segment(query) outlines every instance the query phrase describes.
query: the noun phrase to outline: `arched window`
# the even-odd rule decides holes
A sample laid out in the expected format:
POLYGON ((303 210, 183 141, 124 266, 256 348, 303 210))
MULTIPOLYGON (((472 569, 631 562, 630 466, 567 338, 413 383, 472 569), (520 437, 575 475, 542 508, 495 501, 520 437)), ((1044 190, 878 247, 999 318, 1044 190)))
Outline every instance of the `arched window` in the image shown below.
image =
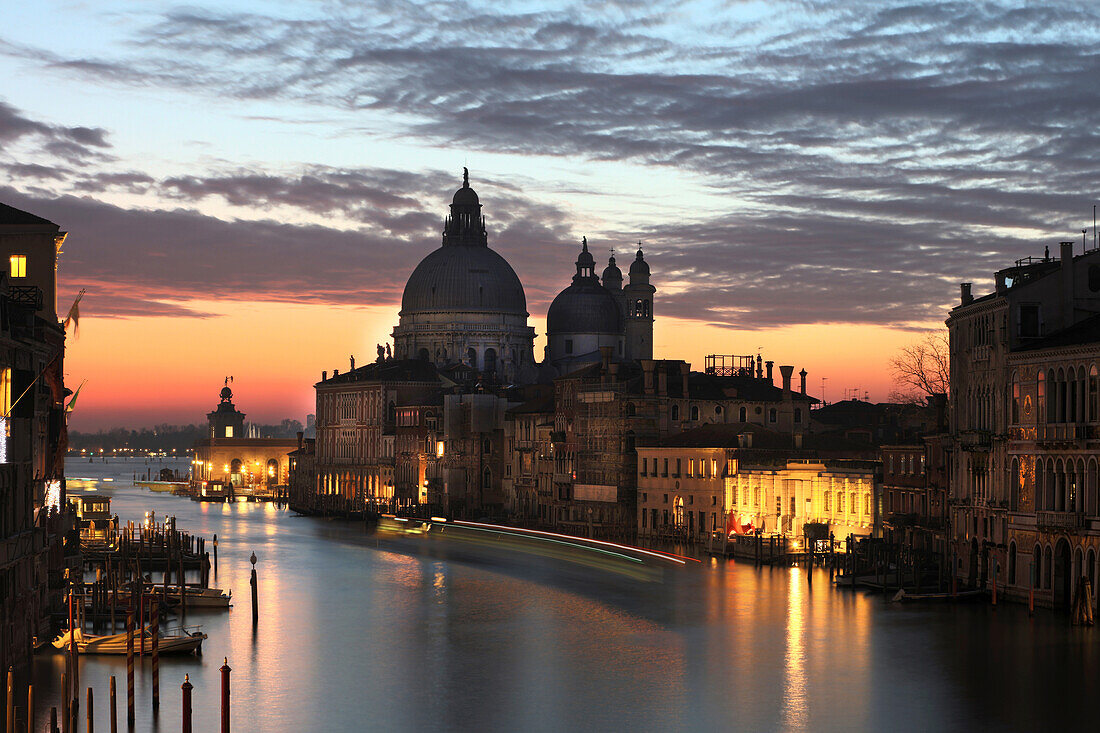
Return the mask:
POLYGON ((482 474, 482 489, 488 490, 492 488, 492 473, 490 467, 485 467, 482 474))
POLYGON ((723 409, 721 405, 716 405, 714 408, 714 412, 716 416, 721 416, 723 411, 723 409))
POLYGON ((472 347, 467 349, 467 359, 469 366, 475 369, 478 367, 477 356, 476 350, 472 347))
POLYGON ((628 431, 624 437, 624 451, 628 453, 635 451, 635 436, 632 431, 628 431))
POLYGON ((484 371, 492 373, 496 371, 497 365, 497 354, 496 350, 492 348, 487 348, 484 353, 484 371))
POLYGON ((396 419, 396 409, 394 401, 389 401, 387 408, 386 419, 388 423, 394 423, 396 419))
POLYGON ((1038 589, 1042 587, 1042 551, 1039 544, 1035 544, 1033 551, 1033 556, 1030 571, 1030 583, 1031 587, 1038 589))
POLYGON ((1037 374, 1036 383, 1036 419, 1037 423, 1041 424, 1045 422, 1046 410, 1046 384, 1045 373, 1040 369, 1037 374))
POLYGON ((1008 566, 1007 571, 1008 585, 1013 586, 1017 584, 1016 576, 1017 568, 1017 553, 1015 541, 1014 541, 1009 544, 1008 559, 1008 566))
POLYGON ((643 302, 643 316, 647 318, 650 314, 650 305, 648 299, 643 302))
POLYGON ((769 410, 769 422, 773 423, 777 421, 777 411, 774 407, 769 410))
POLYGON ((1087 420, 1090 422, 1100 422, 1100 371, 1094 363, 1090 368, 1088 379, 1088 413, 1087 420))
POLYGON ((698 406, 691 406, 690 411, 690 418, 693 422, 699 420, 699 410, 698 406))
POLYGON ((1018 372, 1013 372, 1012 379, 1011 412, 1011 423, 1015 425, 1019 423, 1020 417, 1020 411, 1021 389, 1019 376, 1018 372))
POLYGON ((1021 477, 1019 463, 1017 459, 1013 458, 1008 479, 1008 484, 1010 491, 1010 509, 1014 511, 1018 510, 1021 477))
POLYGON ((802 424, 802 408, 794 408, 794 424, 802 424))
POLYGON ((747 422, 747 408, 741 407, 739 411, 739 422, 747 422))
POLYGON ((430 354, 427 348, 421 348, 418 353, 419 360, 424 361, 430 361, 430 354))
POLYGON ((642 305, 643 301, 641 299, 637 299, 635 305, 635 316, 641 316, 643 307, 642 305))
POLYGON ((679 420, 679 406, 674 403, 671 407, 671 420, 675 421, 679 420))

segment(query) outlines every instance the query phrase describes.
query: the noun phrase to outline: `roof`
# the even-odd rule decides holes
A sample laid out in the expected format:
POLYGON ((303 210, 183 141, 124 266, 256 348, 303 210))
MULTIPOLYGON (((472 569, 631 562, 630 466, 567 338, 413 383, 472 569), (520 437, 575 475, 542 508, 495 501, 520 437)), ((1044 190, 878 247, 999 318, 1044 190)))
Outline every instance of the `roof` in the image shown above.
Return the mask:
POLYGON ((410 275, 403 291, 400 316, 429 312, 483 312, 512 314, 527 318, 526 300, 522 284, 512 267, 500 254, 486 246, 442 246, 425 256, 410 275))
POLYGON ((559 293, 552 302, 547 312, 547 333, 552 334, 622 334, 622 315, 618 304, 611 292, 601 285, 596 276, 586 278, 574 278, 573 283, 559 293))
POLYGON ((58 228, 58 225, 46 219, 30 213, 2 203, 0 203, 0 225, 9 226, 47 226, 58 228))
POLYGON ((554 410, 554 399, 551 395, 544 397, 537 397, 507 410, 508 413, 514 414, 552 413, 554 410))
POLYGON ((336 375, 317 383, 319 385, 327 385, 373 381, 438 382, 440 378, 437 370, 433 363, 421 360, 405 359, 392 359, 379 362, 374 362, 347 372, 336 375))
POLYGON ((851 439, 838 432, 802 433, 802 448, 795 448, 795 435, 777 432, 752 423, 715 423, 688 430, 665 439, 656 446, 664 448, 681 447, 736 449, 755 452, 778 452, 789 458, 818 456, 823 453, 833 457, 857 457, 874 459, 878 457, 878 448, 870 443, 851 439), (740 436, 747 433, 752 435, 752 446, 742 449, 740 436))

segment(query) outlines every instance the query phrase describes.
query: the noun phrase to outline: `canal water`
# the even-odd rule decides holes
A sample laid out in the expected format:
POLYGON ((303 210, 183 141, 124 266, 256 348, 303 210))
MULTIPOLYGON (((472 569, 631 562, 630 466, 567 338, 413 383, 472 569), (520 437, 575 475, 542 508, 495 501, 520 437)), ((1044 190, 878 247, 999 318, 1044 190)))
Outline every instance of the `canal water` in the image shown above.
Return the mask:
MULTIPOLYGON (((232 610, 187 614, 209 634, 201 657, 162 657, 160 717, 150 714, 150 662, 137 665, 137 731, 180 730, 180 684, 188 673, 194 686, 196 732, 217 730, 222 658, 232 667, 232 723, 235 731, 497 730, 814 730, 1042 730, 1095 723, 1099 632, 1071 627, 1063 617, 1041 611, 1031 620, 1023 607, 972 605, 928 607, 884 603, 882 596, 833 590, 820 570, 810 586, 803 570, 753 568, 751 564, 705 561, 667 572, 662 582, 645 581, 566 561, 449 546, 445 540, 412 537, 398 542, 381 541, 356 525, 295 516, 270 504, 204 504, 132 486, 133 474, 166 466, 185 468, 181 461, 132 459, 107 462, 69 461, 70 492, 107 494, 121 520, 140 520, 147 511, 176 516, 180 528, 220 540, 217 586, 234 591, 232 610), (259 559, 260 621, 255 633, 251 623, 248 556, 254 551, 259 559)), ((82 657, 80 685, 95 687, 97 730, 108 731, 106 703, 109 676, 118 678, 120 729, 125 730, 125 657, 82 657)), ((41 653, 34 669, 39 722, 58 701, 61 653, 41 653)))

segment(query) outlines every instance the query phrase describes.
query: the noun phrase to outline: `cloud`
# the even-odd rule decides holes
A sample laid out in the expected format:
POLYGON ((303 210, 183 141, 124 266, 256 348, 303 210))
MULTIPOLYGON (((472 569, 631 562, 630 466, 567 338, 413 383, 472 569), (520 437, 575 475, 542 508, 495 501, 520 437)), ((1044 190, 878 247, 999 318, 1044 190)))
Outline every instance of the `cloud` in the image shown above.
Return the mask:
MULTIPOLYGON (((70 127, 54 125, 31 119, 7 103, 0 101, 0 142, 6 146, 19 142, 29 142, 37 145, 51 156, 63 158, 67 162, 80 165, 95 160, 105 160, 106 156, 102 151, 112 146, 107 140, 107 132, 101 128, 91 128, 82 126, 70 127)), ((42 178, 41 171, 35 173, 27 169, 25 173, 42 178)))
MULTIPOLYGON (((958 281, 973 279, 1081 229, 1100 173, 1100 97, 1087 93, 1100 70, 1100 50, 1065 40, 1099 24, 1100 9, 1087 4, 786 2, 708 10, 704 3, 569 3, 552 9, 396 0, 369 6, 334 1, 300 18, 195 8, 169 11, 99 58, 75 58, 7 43, 0 51, 96 83, 168 87, 196 95, 297 102, 337 110, 371 110, 427 146, 636 164, 688 172, 728 203, 677 221, 639 220, 633 232, 612 224, 589 238, 614 244, 644 236, 662 312, 739 328, 830 322, 905 324, 940 319, 958 281)), ((73 175, 69 193, 141 193, 156 197, 155 209, 131 210, 67 194, 47 204, 90 221, 89 238, 104 249, 103 263, 80 260, 74 270, 101 281, 131 284, 122 272, 141 246, 154 248, 155 259, 134 267, 159 297, 307 298, 325 302, 395 301, 408 270, 436 244, 451 179, 440 172, 302 166, 291 171, 229 166, 156 179, 139 171, 73 175), (229 222, 195 212, 213 203, 241 218, 229 222), (279 223, 288 211, 325 224, 279 223)), ((577 237, 567 211, 497 179, 482 190, 493 241, 523 277, 534 313, 568 282, 577 237)), ((68 167, 108 145, 102 131, 46 125, 0 104, 0 139, 36 139, 68 167)), ((28 167, 26 177, 52 178, 28 167)))

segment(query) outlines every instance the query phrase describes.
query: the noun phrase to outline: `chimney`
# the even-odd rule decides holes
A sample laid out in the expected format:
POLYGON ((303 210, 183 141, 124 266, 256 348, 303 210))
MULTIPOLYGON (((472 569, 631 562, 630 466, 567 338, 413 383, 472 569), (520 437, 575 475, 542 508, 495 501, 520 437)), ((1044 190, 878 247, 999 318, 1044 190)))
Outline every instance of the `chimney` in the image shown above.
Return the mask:
POLYGON ((606 373, 610 364, 612 355, 613 348, 610 346, 600 346, 599 348, 601 359, 602 371, 606 373))
POLYGON ((655 361, 650 359, 639 360, 643 370, 643 383, 644 393, 650 395, 654 394, 654 376, 653 374, 655 361))
POLYGON ((761 364, 762 358, 759 353, 756 358, 756 376, 758 379, 761 378, 762 374, 761 364))
POLYGON ((753 434, 750 432, 746 432, 738 435, 739 447, 745 449, 752 447, 752 438, 753 434))
POLYGON ((296 436, 297 434, 297 447, 300 451, 303 447, 304 431, 297 431, 296 436))
POLYGON ((668 373, 667 364, 662 364, 662 368, 658 372, 658 394, 661 396, 667 396, 668 378, 668 373))
POLYGON ((782 378, 783 399, 787 401, 791 399, 791 381, 793 374, 793 366, 789 365, 782 365, 779 367, 782 378))
POLYGON ((334 369, 333 372, 333 376, 334 378, 338 376, 339 375, 339 371, 338 369, 334 369))
POLYGON ((689 386, 690 364, 683 361, 681 374, 682 380, 682 398, 687 399, 689 396, 689 386))
POLYGON ((966 282, 960 284, 961 298, 961 305, 967 305, 973 302, 974 299, 971 291, 972 283, 966 282))
POLYGON ((323 382, 327 380, 327 370, 323 370, 322 372, 322 376, 321 381, 323 382))
POLYGON ((1074 300, 1073 259, 1073 242, 1060 242, 1061 259, 1062 319, 1062 327, 1067 328, 1075 323, 1074 314, 1074 300))
POLYGON ((1005 273, 1003 271, 995 273, 995 289, 996 293, 1001 294, 1007 292, 1006 277, 1005 273))
POLYGON ((766 370, 766 377, 769 382, 774 385, 773 370, 774 362, 770 360, 765 362, 766 370))
POLYGON ((807 372, 804 368, 799 372, 800 378, 800 393, 804 398, 807 393, 807 386, 806 384, 807 372))

